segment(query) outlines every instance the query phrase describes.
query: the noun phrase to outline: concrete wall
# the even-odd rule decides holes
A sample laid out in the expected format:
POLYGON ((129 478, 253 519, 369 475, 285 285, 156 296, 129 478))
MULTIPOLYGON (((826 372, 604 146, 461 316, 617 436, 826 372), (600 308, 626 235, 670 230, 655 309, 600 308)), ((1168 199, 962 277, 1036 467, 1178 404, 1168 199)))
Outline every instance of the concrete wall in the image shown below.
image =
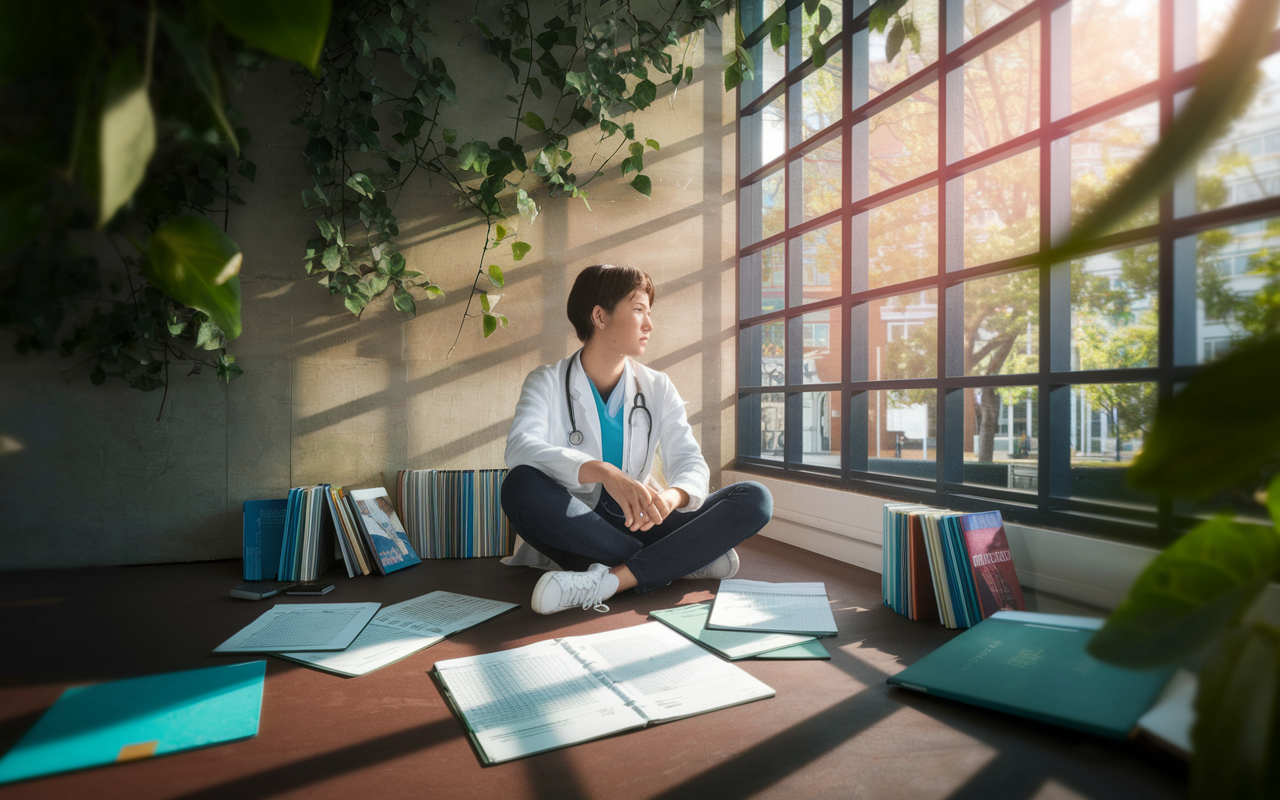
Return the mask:
MULTIPOLYGON (((692 86, 661 92, 657 103, 636 118, 638 132, 663 144, 644 159, 653 183, 652 201, 631 190, 613 168, 589 187, 591 211, 580 202, 536 195, 543 214, 519 233, 534 249, 521 263, 499 257, 508 281, 500 307, 512 324, 484 341, 478 318, 461 322, 485 235, 484 224, 457 209, 445 183, 414 179, 395 204, 407 260, 445 289, 447 298, 419 305, 418 318, 408 321, 383 298, 357 320, 302 270, 304 243, 317 230, 299 200, 307 179, 300 152, 305 136, 292 124, 294 84, 282 65, 251 76, 236 101, 254 135, 249 155, 258 164, 257 181, 242 191, 248 206, 233 208, 229 229, 246 254, 242 274, 244 334, 230 348, 246 372, 228 388, 207 373, 192 378, 175 371, 160 421, 161 392, 142 394, 114 382, 94 388, 83 368, 62 374, 75 363, 55 356, 20 358, 4 343, 0 377, 0 569, 171 562, 239 557, 243 501, 283 496, 290 486, 318 483, 392 488, 401 468, 488 468, 501 466, 504 442, 523 377, 534 366, 563 358, 577 346, 563 308, 574 275, 592 262, 630 263, 649 272, 656 282, 655 332, 643 362, 670 374, 688 403, 689 415, 718 487, 721 468, 734 457, 734 95, 723 92, 720 69, 721 37, 712 29, 696 46, 710 54, 692 86)), ((505 70, 467 38, 444 31, 436 38, 460 85, 475 80, 477 68, 505 70)), ((508 104, 474 101, 456 114, 507 127, 508 104)))

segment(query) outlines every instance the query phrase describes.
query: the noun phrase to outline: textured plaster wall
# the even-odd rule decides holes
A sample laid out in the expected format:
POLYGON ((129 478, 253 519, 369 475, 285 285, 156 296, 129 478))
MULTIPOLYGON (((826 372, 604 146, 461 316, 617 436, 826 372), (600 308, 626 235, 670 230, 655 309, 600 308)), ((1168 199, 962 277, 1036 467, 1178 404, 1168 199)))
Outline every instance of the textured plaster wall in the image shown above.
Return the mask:
MULTIPOLYGON (((0 569, 173 562, 239 557, 241 506, 245 500, 282 497, 290 486, 319 483, 393 488, 401 468, 486 468, 502 466, 503 446, 523 377, 534 366, 560 359, 577 347, 563 309, 568 290, 579 269, 597 262, 630 263, 649 272, 657 285, 656 329, 643 362, 670 373, 688 404, 688 414, 713 472, 713 488, 734 455, 734 95, 724 94, 720 79, 721 34, 710 30, 696 48, 709 53, 695 83, 673 95, 666 86, 656 103, 636 120, 641 135, 658 139, 663 149, 644 155, 654 197, 646 200, 617 177, 617 166, 590 186, 590 212, 579 202, 536 195, 543 214, 519 232, 535 249, 519 264, 499 256, 508 280, 499 308, 512 324, 484 341, 475 318, 466 322, 451 355, 486 230, 457 208, 444 183, 413 179, 395 205, 410 267, 426 273, 447 291, 446 299, 419 303, 419 316, 408 321, 383 298, 357 320, 302 271, 301 253, 316 227, 298 200, 307 180, 300 153, 305 136, 292 124, 293 78, 281 66, 250 77, 236 101, 254 134, 249 156, 258 164, 257 181, 243 189, 247 207, 233 207, 228 230, 246 253, 242 273, 244 334, 230 348, 246 372, 229 387, 175 372, 159 422, 160 391, 144 395, 113 382, 93 388, 83 370, 56 356, 21 358, 0 342, 0 569)), ((483 86, 479 67, 497 64, 460 33, 441 32, 440 45, 458 51, 446 61, 463 86, 483 86)), ((455 114, 508 129, 509 104, 475 98, 455 114)))

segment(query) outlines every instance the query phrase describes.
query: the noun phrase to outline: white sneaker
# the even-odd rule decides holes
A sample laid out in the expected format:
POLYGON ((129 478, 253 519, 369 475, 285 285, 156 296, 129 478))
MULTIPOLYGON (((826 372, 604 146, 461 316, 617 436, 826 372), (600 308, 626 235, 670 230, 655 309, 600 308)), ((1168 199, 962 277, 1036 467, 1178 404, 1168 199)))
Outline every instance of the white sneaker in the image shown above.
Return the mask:
POLYGON ((684 577, 683 579, 725 579, 732 578, 738 571, 741 562, 734 549, 730 549, 728 552, 718 558, 710 564, 684 577))
POLYGON ((548 615, 575 607, 604 613, 610 608, 601 601, 613 595, 617 587, 617 579, 611 575, 607 566, 597 563, 584 572, 556 571, 545 572, 536 585, 531 600, 531 608, 536 614, 548 615))

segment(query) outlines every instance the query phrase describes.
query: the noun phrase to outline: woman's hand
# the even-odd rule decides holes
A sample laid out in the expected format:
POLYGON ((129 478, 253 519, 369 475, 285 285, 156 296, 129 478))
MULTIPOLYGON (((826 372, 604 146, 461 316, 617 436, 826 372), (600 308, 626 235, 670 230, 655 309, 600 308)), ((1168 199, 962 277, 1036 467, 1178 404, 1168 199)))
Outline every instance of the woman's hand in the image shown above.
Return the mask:
POLYGON ((683 490, 676 488, 669 488, 661 492, 654 493, 654 498, 649 507, 645 509, 645 524, 638 529, 644 531, 657 524, 661 524, 674 510, 684 507, 688 502, 688 496, 683 490))
POLYGON ((624 515, 626 527, 633 532, 652 526, 647 523, 651 515, 658 512, 652 505, 657 495, 650 487, 628 476, 614 465, 599 461, 594 461, 583 465, 579 471, 579 483, 600 483, 613 499, 618 502, 624 515))

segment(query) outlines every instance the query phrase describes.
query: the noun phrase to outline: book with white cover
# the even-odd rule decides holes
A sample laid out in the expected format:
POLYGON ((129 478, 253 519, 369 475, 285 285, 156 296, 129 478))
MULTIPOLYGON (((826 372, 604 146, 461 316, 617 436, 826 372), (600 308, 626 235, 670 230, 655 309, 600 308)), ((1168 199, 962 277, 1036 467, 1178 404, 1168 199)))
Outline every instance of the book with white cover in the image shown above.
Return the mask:
POLYGON ((774 583, 737 579, 721 580, 707 623, 707 629, 799 634, 819 637, 834 636, 838 632, 825 590, 825 584, 820 582, 774 583))
POLYGON ((724 661, 657 621, 612 631, 548 640, 510 650, 437 662, 433 671, 444 695, 462 721, 483 763, 495 764, 659 723, 689 717, 775 695, 773 690, 737 666, 724 661))
POLYGON ((213 650, 218 653, 272 653, 298 651, 344 650, 352 643, 376 613, 381 604, 376 602, 354 603, 278 604, 213 650))
POLYGON ((436 591, 384 608, 374 617, 348 648, 339 652, 304 652, 276 653, 281 657, 341 675, 352 677, 363 675, 401 660, 443 640, 448 636, 520 607, 516 604, 441 591, 436 591))

